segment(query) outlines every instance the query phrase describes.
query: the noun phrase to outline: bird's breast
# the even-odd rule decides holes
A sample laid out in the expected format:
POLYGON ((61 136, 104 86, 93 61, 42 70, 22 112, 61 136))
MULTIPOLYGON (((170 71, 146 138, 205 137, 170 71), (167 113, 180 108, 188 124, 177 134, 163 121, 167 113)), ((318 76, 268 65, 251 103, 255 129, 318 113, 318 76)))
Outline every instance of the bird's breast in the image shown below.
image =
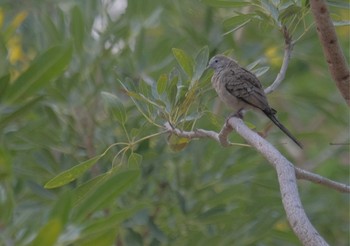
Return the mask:
POLYGON ((215 73, 212 78, 212 85, 217 93, 219 97, 227 106, 236 110, 238 110, 242 109, 245 105, 242 101, 233 95, 227 90, 223 79, 222 78, 220 73, 215 73))

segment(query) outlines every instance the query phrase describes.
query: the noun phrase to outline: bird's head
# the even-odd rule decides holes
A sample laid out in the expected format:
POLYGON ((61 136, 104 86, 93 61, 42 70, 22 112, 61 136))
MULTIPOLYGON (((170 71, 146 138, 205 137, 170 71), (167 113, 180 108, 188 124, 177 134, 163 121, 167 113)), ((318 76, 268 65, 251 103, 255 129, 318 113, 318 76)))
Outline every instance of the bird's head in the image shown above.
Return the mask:
POLYGON ((230 64, 233 60, 230 58, 226 56, 222 55, 217 55, 213 57, 210 60, 207 68, 211 68, 215 70, 216 71, 220 70, 224 68, 230 64))

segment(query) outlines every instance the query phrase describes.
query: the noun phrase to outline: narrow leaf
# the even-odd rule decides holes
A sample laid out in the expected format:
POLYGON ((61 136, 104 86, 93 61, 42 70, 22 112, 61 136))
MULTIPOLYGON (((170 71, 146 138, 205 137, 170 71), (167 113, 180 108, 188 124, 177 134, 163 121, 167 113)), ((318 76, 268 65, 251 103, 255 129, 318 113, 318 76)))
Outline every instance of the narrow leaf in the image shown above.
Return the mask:
POLYGON ((31 96, 37 91, 42 88, 52 80, 64 72, 65 69, 68 65, 71 60, 72 54, 72 47, 65 45, 52 47, 34 60, 30 67, 15 80, 8 89, 7 93, 5 95, 5 100, 11 103, 15 102, 20 101, 22 102, 25 97, 31 96))
POLYGON ((61 219, 60 220, 63 226, 68 222, 70 213, 71 212, 72 204, 71 200, 72 200, 71 192, 70 190, 66 190, 63 194, 59 194, 61 195, 56 199, 55 203, 52 208, 50 214, 50 218, 54 219, 55 218, 61 219))
POLYGON ((177 136, 173 134, 170 134, 168 138, 168 143, 172 151, 178 152, 184 149, 188 144, 190 140, 187 138, 177 136))
POLYGON ((252 15, 238 15, 240 16, 235 16, 228 19, 224 21, 224 27, 227 32, 223 34, 225 35, 234 32, 239 29, 241 28, 250 22, 252 18, 252 15))
POLYGON ((252 63, 246 66, 246 68, 250 71, 255 68, 258 64, 260 64, 261 61, 262 63, 262 58, 258 59, 252 63))
POLYGON ((44 188, 49 189, 60 187, 73 181, 79 177, 85 172, 93 166, 99 159, 105 155, 105 153, 102 154, 94 157, 75 166, 59 174, 45 184, 44 188))
POLYGON ((139 168, 139 167, 141 163, 143 158, 142 155, 138 154, 133 152, 133 154, 132 152, 128 159, 128 164, 129 168, 139 168))
POLYGON ((147 206, 141 203, 140 203, 135 206, 135 207, 119 210, 118 211, 108 215, 107 217, 101 218, 94 221, 88 225, 83 229, 82 234, 86 234, 89 235, 98 232, 107 230, 117 226, 119 224, 133 215, 138 211, 147 206))
POLYGON ((203 3, 207 4, 214 7, 230 7, 234 8, 239 7, 243 7, 249 4, 249 2, 242 1, 228 0, 203 0, 203 3))
POLYGON ((204 46, 199 52, 196 57, 195 60, 195 69, 193 79, 193 81, 195 81, 199 80, 202 75, 208 64, 209 54, 209 50, 208 46, 204 46))
POLYGON ((166 89, 167 85, 167 76, 166 74, 162 74, 159 78, 157 82, 157 91, 160 96, 166 89))
POLYGON ((262 67, 261 67, 253 70, 252 72, 258 77, 262 76, 264 74, 268 71, 270 67, 266 66, 262 67))
POLYGON ((75 210, 77 220, 81 219, 85 216, 94 212, 112 203, 121 194, 132 186, 137 180, 140 174, 140 170, 130 170, 128 171, 124 171, 110 176, 106 181, 101 184, 83 200, 79 206, 75 210))
POLYGON ((39 96, 39 97, 34 98, 27 102, 23 105, 18 108, 14 111, 7 115, 1 115, 0 120, 0 129, 1 129, 7 125, 10 122, 21 116, 33 108, 33 106, 43 98, 44 97, 39 96))
POLYGON ((126 123, 127 117, 125 109, 123 105, 118 98, 118 97, 113 94, 106 92, 101 92, 101 95, 107 107, 113 116, 117 119, 119 123, 124 124, 126 123))
POLYGON ((173 53, 173 54, 181 67, 186 74, 187 74, 189 78, 192 78, 193 72, 193 61, 190 56, 187 55, 183 50, 175 48, 172 49, 173 53))
POLYGON ((60 220, 56 218, 50 220, 49 221, 45 226, 41 228, 35 239, 34 239, 30 245, 35 246, 40 246, 55 245, 56 242, 59 236, 62 229, 62 224, 60 220))
POLYGON ((70 27, 73 38, 74 36, 74 41, 75 47, 76 47, 80 50, 81 50, 83 46, 83 42, 85 33, 85 28, 83 16, 79 7, 77 6, 76 6, 72 8, 71 13, 71 27, 70 27))
POLYGON ((268 0, 261 0, 261 4, 262 6, 271 17, 272 17, 276 24, 280 24, 279 21, 278 16, 279 18, 279 12, 276 6, 268 0))
POLYGON ((10 74, 8 74, 0 78, 0 99, 2 99, 2 98, 5 93, 7 88, 8 88, 10 80, 10 74))
POLYGON ((73 206, 75 206, 79 204, 83 199, 101 183, 104 182, 109 175, 109 173, 104 173, 100 175, 91 179, 85 183, 79 186, 73 191, 73 196, 72 194, 73 200, 73 206))
POLYGON ((170 102, 171 106, 174 106, 176 103, 176 97, 178 90, 178 85, 177 87, 179 80, 178 71, 175 69, 170 73, 169 78, 170 83, 168 85, 166 92, 170 102))

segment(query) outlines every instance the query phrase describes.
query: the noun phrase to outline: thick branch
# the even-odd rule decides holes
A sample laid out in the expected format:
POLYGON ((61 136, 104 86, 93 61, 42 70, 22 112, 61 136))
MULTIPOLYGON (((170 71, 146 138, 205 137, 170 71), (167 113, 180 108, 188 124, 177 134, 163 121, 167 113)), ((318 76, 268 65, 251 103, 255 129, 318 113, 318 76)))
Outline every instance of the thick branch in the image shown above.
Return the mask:
MULTIPOLYGON (((322 177, 300 169, 295 169, 294 166, 269 143, 246 126, 241 119, 232 116, 226 123, 221 131, 221 139, 220 141, 219 134, 212 131, 198 130, 191 132, 183 131, 173 128, 169 123, 165 124, 166 129, 170 132, 183 137, 198 138, 208 137, 213 139, 222 144, 222 139, 227 137, 227 136, 233 129, 262 154, 276 170, 278 177, 282 197, 282 201, 287 215, 288 220, 293 230, 304 245, 309 245, 316 246, 328 245, 311 224, 303 208, 300 200, 296 182, 296 173, 300 178, 304 178, 313 182, 324 184, 330 181, 332 184, 336 184, 336 182, 328 180, 322 177), (323 183, 319 181, 321 180, 325 181, 323 183)), ((343 185, 348 192, 350 191, 349 187, 343 185)))
POLYGON ((343 53, 339 44, 333 24, 329 14, 328 8, 325 0, 310 0, 311 10, 313 14, 316 24, 318 34, 329 68, 331 74, 333 79, 336 83, 336 85, 349 106, 350 106, 350 74, 348 66, 343 53))
POLYGON ((297 236, 304 245, 314 245, 312 246, 328 245, 315 229, 312 225, 307 217, 301 203, 297 187, 296 178, 293 164, 291 163, 268 142, 246 126, 241 119, 233 117, 229 120, 229 123, 236 131, 240 135, 269 161, 273 165, 276 170, 280 186, 281 196, 282 194, 282 200, 287 216, 289 222, 293 230, 297 236))

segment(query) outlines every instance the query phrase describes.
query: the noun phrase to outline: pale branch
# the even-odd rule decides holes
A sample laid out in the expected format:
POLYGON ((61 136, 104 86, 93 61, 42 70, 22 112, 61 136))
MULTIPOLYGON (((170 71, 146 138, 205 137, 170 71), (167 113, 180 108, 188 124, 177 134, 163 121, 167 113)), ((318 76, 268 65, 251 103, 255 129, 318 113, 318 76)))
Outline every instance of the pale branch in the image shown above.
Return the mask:
POLYGON ((271 93, 277 89, 277 88, 281 83, 284 80, 285 76, 289 63, 289 61, 291 57, 292 50, 294 45, 293 46, 292 38, 287 29, 284 25, 282 29, 285 43, 284 55, 282 64, 279 72, 274 82, 268 87, 264 90, 265 92, 265 94, 267 94, 271 93))
POLYGON ((228 122, 235 131, 241 136, 261 154, 262 154, 275 169, 277 173, 282 200, 288 220, 293 230, 297 236, 304 245, 320 246, 321 245, 328 245, 324 239, 319 234, 310 222, 306 215, 301 203, 297 187, 295 171, 293 164, 286 159, 282 154, 267 141, 259 135, 247 127, 241 119, 235 117, 231 117, 228 122))
POLYGON ((337 182, 321 176, 317 174, 312 173, 297 167, 295 167, 295 173, 297 178, 300 179, 307 180, 312 182, 318 184, 346 193, 350 193, 350 186, 347 185, 342 183, 337 182))
POLYGON ((334 26, 330 17, 326 1, 324 0, 310 0, 311 11, 312 11, 315 21, 319 38, 328 64, 329 69, 333 79, 335 82, 338 89, 350 107, 350 72, 344 55, 338 41, 334 26))
MULTIPOLYGON (((232 143, 228 141, 228 136, 233 130, 232 126, 226 122, 222 128, 219 133, 202 129, 197 129, 193 131, 184 131, 171 126, 167 121, 164 125, 167 131, 181 137, 192 139, 206 138, 210 138, 214 140, 220 144, 224 147, 231 146, 243 146, 247 147, 252 145, 236 143, 232 143)), ((339 182, 337 182, 313 173, 309 171, 293 166, 297 179, 305 180, 331 188, 341 192, 350 193, 350 186, 339 182)))
POLYGON ((167 131, 180 137, 189 138, 187 139, 206 138, 210 138, 216 141, 224 147, 231 146, 236 145, 234 146, 250 147, 250 145, 237 143, 233 143, 229 142, 227 136, 234 130, 227 124, 226 123, 222 129, 221 129, 220 133, 218 133, 214 131, 210 131, 202 129, 197 129, 193 131, 187 131, 181 130, 172 126, 169 122, 165 122, 164 126, 167 131))
POLYGON ((164 125, 166 130, 178 136, 190 139, 208 137, 213 139, 220 143, 219 137, 217 133, 213 131, 209 131, 201 129, 198 129, 194 131, 185 131, 178 129, 174 127, 168 122, 167 121, 164 125))
POLYGON ((202 138, 206 137, 211 138, 221 144, 226 145, 227 141, 223 141, 233 129, 240 135, 259 152, 267 159, 269 164, 273 166, 276 170, 278 177, 283 204, 289 221, 292 228, 295 233, 304 245, 328 245, 311 224, 306 215, 302 206, 299 195, 296 182, 296 172, 299 174, 300 178, 305 178, 314 182, 319 183, 321 177, 317 175, 306 175, 307 171, 299 169, 297 171, 292 164, 269 143, 267 141, 247 127, 241 119, 232 116, 223 127, 219 133, 204 130, 188 131, 184 131, 174 128, 168 123, 165 124, 165 128, 171 133, 181 137, 194 138, 202 138), (314 179, 310 179, 311 176, 316 178, 314 179))

